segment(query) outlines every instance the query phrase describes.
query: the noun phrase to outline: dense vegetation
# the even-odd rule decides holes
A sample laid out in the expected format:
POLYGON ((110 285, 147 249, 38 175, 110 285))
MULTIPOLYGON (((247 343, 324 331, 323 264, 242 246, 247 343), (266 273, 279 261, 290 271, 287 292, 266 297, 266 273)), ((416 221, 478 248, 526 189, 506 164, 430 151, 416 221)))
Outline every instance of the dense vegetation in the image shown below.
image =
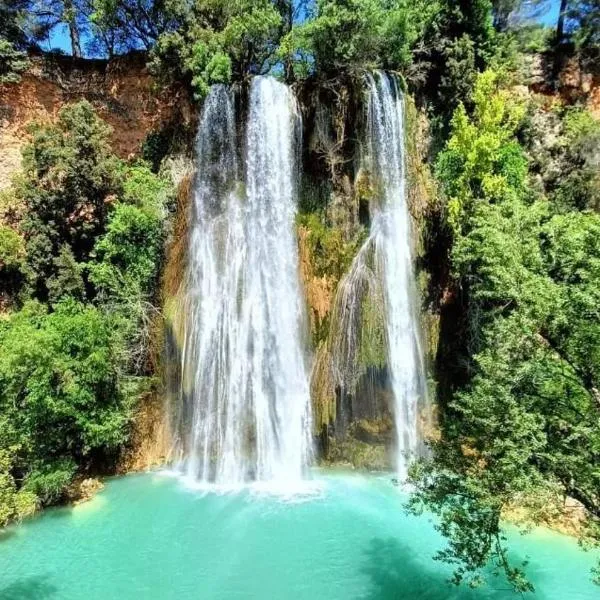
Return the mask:
MULTIPOLYGON (((593 544, 600 540, 600 124, 585 107, 585 96, 564 98, 531 93, 529 66, 539 61, 545 91, 553 89, 566 58, 574 58, 581 69, 592 68, 600 53, 599 0, 562 0, 554 27, 535 26, 524 17, 549 8, 545 0, 317 0, 312 4, 287 0, 55 0, 48 2, 9 0, 0 5, 0 82, 15 82, 28 63, 25 51, 47 40, 57 22, 68 26, 74 55, 112 56, 134 49, 146 50, 151 70, 163 84, 182 81, 200 101, 212 83, 242 82, 252 74, 272 72, 291 81, 327 84, 377 67, 397 71, 430 119, 432 135, 429 153, 439 189, 435 260, 446 261, 448 276, 441 284, 447 302, 460 317, 440 346, 440 439, 432 443, 431 458, 412 467, 412 511, 433 510, 450 545, 438 557, 455 565, 455 582, 479 583, 483 568, 491 559, 519 591, 532 589, 522 566, 509 564, 501 517, 514 506, 527 506, 533 519, 543 520, 569 496, 587 509, 582 535, 593 544)), ((36 128, 24 157, 23 173, 3 199, 0 238, 1 294, 7 315, 0 323, 0 524, 59 498, 75 474, 111 462, 127 436, 132 406, 151 372, 147 342, 170 195, 168 184, 143 164, 125 164, 111 154, 106 127, 85 103, 66 108, 55 125, 36 128)), ((300 219, 325 270, 339 278, 349 262, 351 242, 330 224, 322 205, 300 219), (327 256, 334 246, 344 249, 344 255, 327 256)))
POLYGON ((7 313, 0 321, 0 525, 31 512, 39 506, 60 500, 77 474, 109 468, 117 458, 121 446, 126 442, 131 412, 139 395, 153 382, 147 339, 152 318, 165 231, 165 218, 170 199, 170 184, 141 163, 127 165, 110 153, 109 130, 86 101, 63 108, 55 124, 35 127, 23 158, 23 171, 2 198, 3 223, 0 228, 1 301, 7 313))
POLYGON ((464 383, 456 385, 444 418, 442 439, 433 444, 434 458, 415 467, 412 478, 417 488, 412 509, 431 508, 441 516, 441 528, 451 544, 440 556, 457 564, 456 580, 476 581, 481 567, 493 556, 519 590, 531 589, 520 568, 508 565, 500 521, 504 509, 529 503, 534 519, 560 505, 566 494, 580 501, 591 514, 589 535, 596 538, 600 483, 598 467, 599 431, 600 323, 598 312, 600 296, 600 215, 592 209, 598 198, 597 173, 590 179, 586 174, 586 156, 577 161, 567 154, 583 148, 597 154, 600 124, 584 111, 573 107, 557 115, 558 139, 550 141, 533 123, 537 111, 512 91, 496 72, 489 70, 478 76, 473 98, 474 111, 469 117, 461 104, 453 116, 451 136, 437 160, 437 176, 447 199, 447 218, 453 239, 451 262, 465 320, 460 347, 464 383), (548 145, 569 188, 569 195, 548 173, 548 164, 537 187, 532 172, 541 155, 528 156, 529 143, 519 143, 519 134, 534 144, 548 145))

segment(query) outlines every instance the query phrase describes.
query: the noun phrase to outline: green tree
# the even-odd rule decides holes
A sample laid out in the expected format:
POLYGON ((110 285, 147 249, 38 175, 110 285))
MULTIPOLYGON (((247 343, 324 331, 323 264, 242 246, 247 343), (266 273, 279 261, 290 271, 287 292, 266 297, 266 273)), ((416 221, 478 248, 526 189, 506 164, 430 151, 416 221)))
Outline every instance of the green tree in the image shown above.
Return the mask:
POLYGON ((269 0, 235 0, 231 2, 216 0, 208 3, 196 1, 177 11, 178 28, 168 30, 161 34, 152 50, 151 70, 165 81, 182 80, 190 83, 198 100, 203 98, 212 83, 228 83, 233 79, 240 80, 250 74, 264 73, 272 66, 283 20, 277 6, 269 0))
POLYGON ((591 539, 598 540, 596 523, 600 508, 598 460, 600 414, 598 410, 598 390, 600 371, 600 331, 598 327, 600 244, 598 215, 588 212, 553 213, 553 204, 533 193, 528 181, 528 161, 516 137, 525 112, 523 103, 502 87, 500 77, 490 70, 479 77, 475 88, 472 118, 459 106, 452 121, 452 134, 438 160, 437 174, 448 199, 448 223, 453 233, 452 264, 467 316, 467 325, 462 333, 466 371, 444 414, 442 439, 433 443, 433 457, 414 467, 411 476, 416 489, 411 502, 413 510, 431 509, 441 518, 439 527, 450 543, 438 556, 455 566, 454 583, 466 580, 475 585, 482 579, 482 569, 491 561, 498 573, 504 573, 517 591, 532 590, 522 566, 509 563, 502 521, 503 510, 516 504, 530 504, 535 514, 548 509, 549 498, 558 504, 565 494, 578 499, 588 509, 591 539))
POLYGON ((15 193, 27 207, 20 227, 25 236, 29 271, 34 292, 41 300, 48 297, 48 283, 56 276, 60 266, 57 260, 61 253, 70 252, 76 262, 84 262, 88 257, 97 236, 104 230, 109 205, 120 191, 122 183, 122 169, 120 161, 111 153, 109 141, 110 129, 95 113, 91 105, 86 100, 62 109, 55 124, 32 127, 32 143, 23 152, 23 174, 16 182, 15 193))
POLYGON ((0 526, 32 512, 37 506, 60 502, 74 477, 89 469, 110 468, 127 439, 132 406, 150 384, 149 348, 158 311, 153 306, 162 258, 166 223, 173 195, 171 181, 153 173, 145 162, 125 165, 109 150, 109 130, 85 101, 62 109, 55 124, 34 127, 32 142, 24 151, 23 172, 8 195, 25 204, 25 210, 12 217, 13 227, 0 226, 0 266, 3 308, 16 308, 30 293, 46 303, 27 301, 21 309, 0 319, 0 526))
POLYGON ((0 305, 9 306, 14 302, 19 291, 25 280, 25 244, 21 235, 13 229, 0 224, 0 305))
POLYGON ((0 324, 0 411, 3 426, 0 438, 0 450, 5 458, 4 470, 20 482, 23 490, 31 492, 45 504, 59 499, 78 466, 98 455, 110 457, 126 438, 130 403, 120 386, 115 356, 119 343, 119 334, 113 327, 110 319, 94 307, 86 307, 70 299, 57 305, 54 312, 49 313, 39 304, 29 304, 0 324))
POLYGON ((7 83, 15 83, 19 82, 21 73, 27 69, 29 63, 26 54, 22 51, 17 50, 8 40, 0 38, 0 84, 7 83))
POLYGON ((412 62, 412 53, 418 43, 422 41, 428 28, 432 27, 441 10, 441 2, 432 2, 397 0, 389 3, 378 0, 318 0, 311 18, 301 25, 293 28, 282 41, 280 55, 291 57, 296 64, 296 73, 315 73, 328 78, 341 70, 384 68, 407 71, 412 62))
POLYGON ((27 10, 31 18, 34 20, 36 28, 43 31, 47 34, 54 29, 57 25, 64 24, 68 29, 70 37, 72 55, 76 57, 82 57, 81 36, 81 31, 85 24, 79 0, 32 0, 28 3, 27 10))
POLYGON ((20 79, 20 75, 28 66, 27 56, 24 51, 28 43, 27 20, 27 0, 6 0, 0 4, 0 83, 17 83, 20 79))

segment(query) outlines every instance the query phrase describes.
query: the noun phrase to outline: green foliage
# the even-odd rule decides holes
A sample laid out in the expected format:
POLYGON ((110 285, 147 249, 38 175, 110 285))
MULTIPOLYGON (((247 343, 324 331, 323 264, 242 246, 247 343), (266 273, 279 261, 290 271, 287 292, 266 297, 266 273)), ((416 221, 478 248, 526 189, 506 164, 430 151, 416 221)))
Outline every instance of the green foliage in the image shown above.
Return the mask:
POLYGON ((260 72, 269 67, 268 61, 274 54, 282 23, 282 18, 275 5, 268 0, 236 0, 228 2, 215 0, 210 2, 195 1, 189 5, 180 7, 178 14, 179 26, 160 35, 152 51, 151 70, 166 81, 181 79, 189 81, 197 99, 202 99, 206 94, 210 85, 217 83, 229 83, 234 75, 240 78, 251 72, 260 72))
POLYGON ((70 480, 78 463, 100 453, 108 457, 126 438, 126 426, 129 419, 130 402, 120 389, 116 356, 119 337, 110 318, 96 308, 69 300, 57 304, 51 314, 40 304, 31 303, 0 324, 0 413, 2 417, 2 434, 0 438, 0 448, 10 459, 9 472, 18 473, 24 481, 22 490, 35 494, 43 504, 59 499, 70 480))
POLYGON ((23 238, 13 229, 4 225, 0 225, 0 271, 6 272, 12 270, 21 268, 22 266, 25 253, 23 238))
POLYGON ((115 208, 108 225, 105 235, 100 238, 95 248, 95 260, 89 264, 90 280, 96 288, 102 299, 113 298, 123 298, 142 295, 146 297, 151 294, 160 263, 163 240, 163 229, 161 217, 156 214, 150 214, 135 206, 123 204, 119 204, 115 208))
POLYGON ((11 83, 15 83, 19 82, 21 73, 27 69, 29 63, 25 53, 16 49, 13 44, 9 41, 0 37, 0 84, 11 83))
POLYGON ((85 102, 63 108, 56 124, 34 127, 32 142, 24 151, 24 173, 17 178, 12 195, 26 207, 16 224, 19 230, 0 225, 0 268, 3 273, 3 291, 23 301, 30 293, 47 304, 30 300, 0 323, 0 524, 29 514, 35 507, 61 501, 74 476, 86 468, 110 466, 128 435, 131 412, 135 401, 147 383, 147 362, 157 277, 161 264, 166 221, 172 197, 171 182, 153 173, 146 162, 125 165, 110 152, 107 126, 96 116, 91 106, 85 102))
POLYGON ((167 132, 163 130, 149 132, 142 145, 142 158, 150 164, 153 172, 158 172, 162 161, 169 151, 169 138, 167 132))
POLYGON ((54 272, 46 283, 48 292, 48 299, 51 304, 58 302, 61 298, 66 297, 82 300, 85 295, 85 289, 82 277, 83 266, 76 261, 72 251, 68 245, 63 245, 60 250, 58 256, 53 260, 54 272))
POLYGON ((47 299, 49 292, 47 284, 60 278, 58 273, 70 252, 74 261, 81 262, 86 260, 93 246, 95 238, 105 227, 108 206, 112 198, 120 191, 122 170, 119 160, 112 154, 109 144, 110 129, 95 113, 91 105, 86 100, 62 109, 55 124, 32 127, 32 143, 23 152, 23 175, 16 181, 15 194, 26 207, 21 229, 25 235, 29 273, 34 292, 40 299, 47 299))
POLYGON ((556 110, 541 117, 541 111, 528 115, 527 128, 524 136, 533 169, 538 173, 545 190, 557 209, 561 211, 593 209, 591 210, 600 211, 600 176, 598 166, 600 159, 600 124, 589 111, 578 107, 569 107, 563 110, 556 110))
POLYGON ((140 163, 125 169, 125 178, 123 183, 122 200, 114 205, 108 219, 105 233, 97 239, 93 252, 93 259, 88 264, 90 281, 94 286, 102 302, 121 303, 137 298, 147 300, 152 298, 162 258, 162 253, 165 234, 164 224, 171 195, 171 186, 169 182, 153 173, 146 164, 140 163))
MULTIPOLYGON (((592 524, 600 513, 599 474, 596 466, 599 443, 598 389, 600 374, 600 330, 597 325, 600 294, 600 221, 596 213, 569 211, 554 215, 553 203, 533 193, 528 181, 528 161, 516 138, 526 108, 502 86, 497 73, 485 72, 475 84, 473 117, 460 106, 454 116, 452 134, 438 160, 437 175, 448 199, 448 220, 454 239, 451 257, 457 285, 461 286, 469 328, 463 332, 467 366, 466 383, 455 391, 446 415, 442 439, 433 443, 433 458, 414 467, 411 477, 416 487, 411 506, 415 512, 428 508, 440 516, 439 528, 450 544, 438 557, 455 565, 454 583, 467 580, 474 585, 482 581, 481 571, 490 560, 518 592, 532 590, 522 566, 509 563, 501 521, 502 510, 523 498, 556 490, 580 500, 588 510, 592 524)), ((563 127, 570 146, 596 128, 586 117, 568 116, 563 127)))
POLYGON ((25 264, 25 244, 23 238, 18 232, 11 228, 0 224, 0 299, 8 304, 11 304, 22 285, 25 278, 26 267, 25 264))
POLYGON ((573 39, 578 49, 593 49, 597 50, 600 45, 600 5, 597 0, 569 0, 566 13, 567 21, 567 28, 573 39))
POLYGON ((325 73, 348 66, 376 65, 379 57, 380 31, 384 16, 382 3, 377 0, 317 0, 315 18, 307 21, 303 26, 296 28, 289 34, 290 39, 285 42, 284 49, 291 53, 300 53, 314 60, 316 69, 325 73))
POLYGON ((319 277, 328 276, 333 278, 337 282, 348 269, 362 241, 362 235, 349 242, 344 239, 343 233, 340 229, 327 225, 320 213, 306 213, 297 215, 297 225, 308 229, 308 247, 315 275, 319 277))
POLYGON ((463 106, 459 105, 452 120, 452 135, 445 150, 438 158, 437 173, 448 199, 448 220, 455 233, 459 233, 466 216, 482 195, 499 200, 507 196, 522 193, 527 166, 524 154, 514 139, 514 135, 524 114, 524 106, 510 97, 509 93, 499 89, 499 75, 492 71, 488 71, 479 77, 474 93, 476 107, 473 120, 469 119, 463 106))
POLYGON ((169 209, 172 198, 172 187, 171 182, 161 176, 155 174, 147 163, 138 162, 125 168, 122 195, 122 202, 133 205, 151 215, 163 218, 169 209))
POLYGON ((11 460, 10 455, 6 450, 0 449, 0 528, 12 521, 18 521, 34 513, 37 508, 37 497, 31 492, 24 490, 17 491, 16 485, 11 473, 11 460))
POLYGON ((50 504, 59 501, 67 488, 71 482, 76 470, 76 464, 71 458, 63 458, 47 463, 34 463, 31 471, 27 476, 26 480, 22 488, 22 493, 30 493, 36 498, 38 503, 45 504, 50 504))
POLYGON ((564 170, 560 179, 557 183, 555 198, 558 205, 564 208, 575 208, 581 210, 588 208, 600 211, 600 174, 599 170, 600 160, 600 123, 588 111, 579 109, 569 109, 563 120, 563 138, 562 143, 565 150, 564 163, 564 170))
POLYGON ((433 2, 397 0, 391 3, 385 3, 380 0, 317 0, 314 17, 291 31, 281 43, 280 56, 291 57, 296 63, 296 73, 315 71, 325 76, 343 69, 371 68, 384 67, 395 69, 406 69, 412 61, 412 51, 440 10, 439 2, 433 2))

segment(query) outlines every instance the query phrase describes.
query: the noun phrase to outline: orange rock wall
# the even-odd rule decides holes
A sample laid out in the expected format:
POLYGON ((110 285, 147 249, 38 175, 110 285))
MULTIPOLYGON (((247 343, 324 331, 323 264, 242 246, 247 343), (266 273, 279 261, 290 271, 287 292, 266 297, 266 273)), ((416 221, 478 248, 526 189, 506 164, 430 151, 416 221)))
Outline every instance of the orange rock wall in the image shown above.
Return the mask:
POLYGON ((27 125, 33 121, 47 121, 55 119, 59 111, 64 105, 83 99, 90 101, 102 118, 113 127, 112 135, 115 152, 124 159, 137 155, 147 134, 169 123, 188 124, 193 120, 195 112, 184 89, 167 89, 159 92, 145 66, 145 57, 140 54, 134 54, 109 61, 73 59, 65 56, 37 56, 31 58, 31 66, 18 84, 0 85, 0 190, 10 185, 11 175, 20 168, 21 160, 21 150, 28 140, 27 125))

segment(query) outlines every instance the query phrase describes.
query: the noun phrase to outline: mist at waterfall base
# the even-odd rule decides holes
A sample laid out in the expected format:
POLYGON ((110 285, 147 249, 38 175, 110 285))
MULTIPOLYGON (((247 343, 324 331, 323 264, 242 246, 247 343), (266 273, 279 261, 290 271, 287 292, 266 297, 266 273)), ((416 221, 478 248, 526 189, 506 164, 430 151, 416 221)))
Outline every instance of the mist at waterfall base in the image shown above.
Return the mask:
POLYGON ((286 489, 301 481, 311 453, 310 399, 303 341, 304 307, 300 287, 294 221, 296 209, 295 179, 297 175, 296 144, 299 127, 294 97, 286 86, 270 77, 255 77, 250 85, 248 118, 245 132, 245 178, 237 154, 236 118, 233 94, 224 86, 213 86, 204 104, 197 136, 197 173, 193 193, 193 206, 184 307, 185 333, 182 356, 181 405, 178 409, 179 467, 189 479, 224 487, 238 487, 249 481, 268 482, 286 489))
MULTIPOLYGON (((156 474, 133 475, 108 481, 105 489, 89 503, 46 511, 39 517, 0 533, 0 599, 7 600, 271 600, 507 600, 516 598, 502 578, 490 577, 487 586, 476 590, 448 585, 449 567, 430 558, 444 543, 427 517, 408 517, 401 508, 405 499, 387 478, 328 472, 313 474, 320 483, 320 493, 288 502, 271 495, 199 493, 186 487, 180 478, 156 474)), ((523 538, 515 533, 508 536, 513 559, 519 561, 529 556, 528 573, 536 587, 535 600, 590 600, 597 597, 597 588, 590 582, 590 571, 596 556, 581 552, 575 540, 540 529, 523 538)))

